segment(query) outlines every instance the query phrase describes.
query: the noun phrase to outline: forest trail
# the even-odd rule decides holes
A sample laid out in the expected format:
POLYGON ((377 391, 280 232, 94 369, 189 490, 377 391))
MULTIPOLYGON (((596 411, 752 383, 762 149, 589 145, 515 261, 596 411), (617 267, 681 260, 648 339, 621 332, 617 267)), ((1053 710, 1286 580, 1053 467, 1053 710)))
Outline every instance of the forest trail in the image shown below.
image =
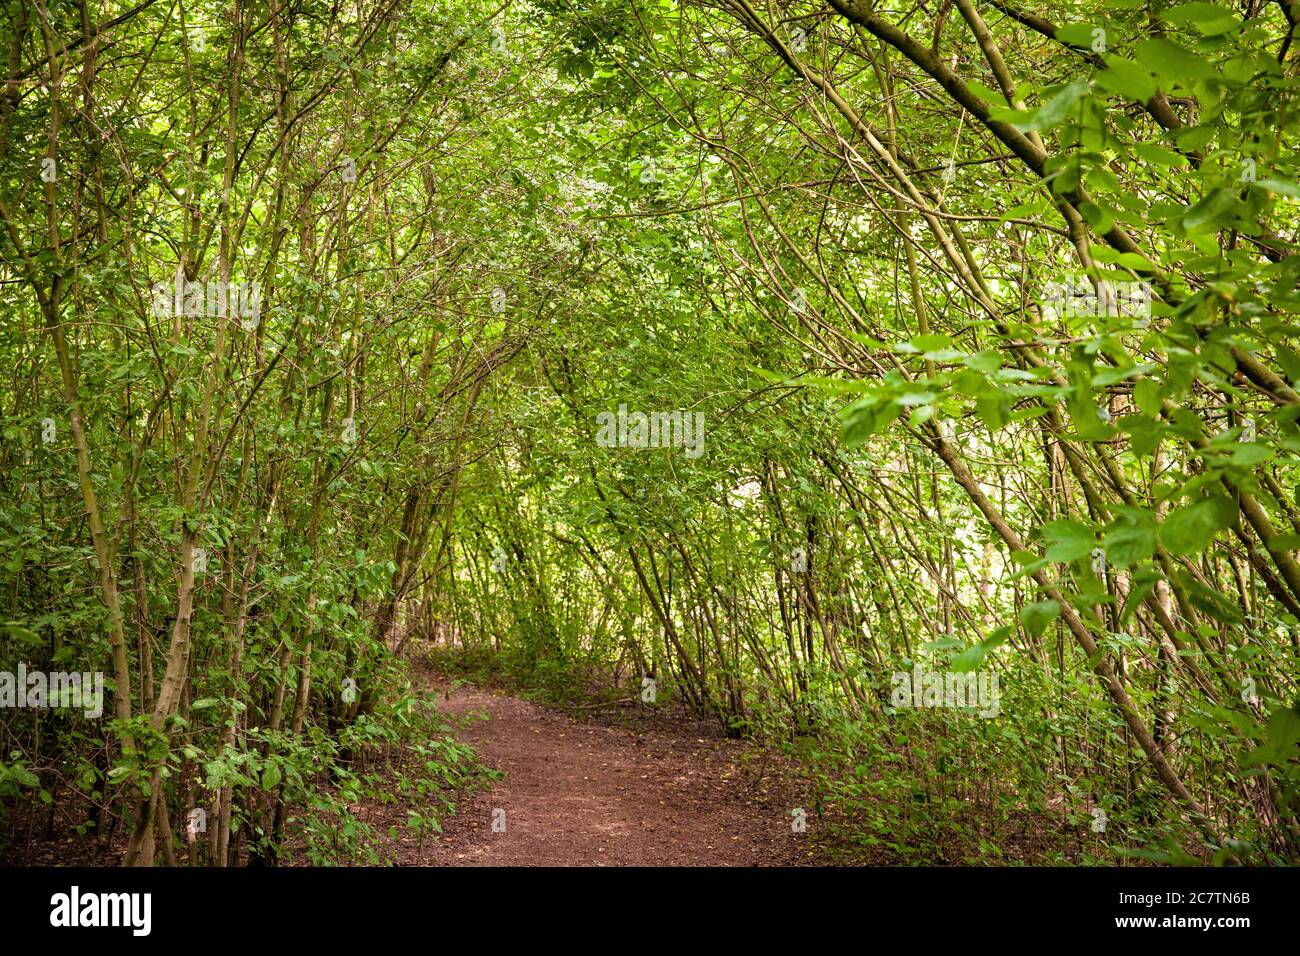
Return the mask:
POLYGON ((810 809, 807 833, 792 833, 792 808, 768 775, 742 766, 745 743, 720 737, 688 736, 677 729, 636 729, 577 719, 523 700, 479 688, 462 686, 438 698, 442 711, 456 718, 486 713, 488 719, 463 722, 457 736, 477 749, 484 762, 505 776, 467 799, 454 817, 444 821, 445 835, 428 863, 450 866, 753 865, 806 865, 821 862, 810 840, 815 823, 810 809), (504 811, 504 833, 492 830, 501 820, 504 811))

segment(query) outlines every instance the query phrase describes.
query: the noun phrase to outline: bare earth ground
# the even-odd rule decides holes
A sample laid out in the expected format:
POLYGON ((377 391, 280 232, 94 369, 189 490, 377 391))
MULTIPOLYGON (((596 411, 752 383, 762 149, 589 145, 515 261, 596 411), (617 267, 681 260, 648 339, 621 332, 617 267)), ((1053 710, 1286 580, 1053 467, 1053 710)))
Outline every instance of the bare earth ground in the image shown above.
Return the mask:
MULTIPOLYGON (((441 835, 421 835, 407 827, 408 806, 392 785, 389 802, 366 801, 350 809, 372 829, 379 862, 407 866, 578 866, 631 865, 758 866, 819 864, 826 861, 817 846, 819 820, 783 758, 720 734, 716 725, 697 722, 665 708, 630 707, 583 711, 578 719, 495 690, 455 684, 417 664, 417 685, 452 720, 459 738, 475 747, 485 765, 504 773, 486 789, 467 789, 441 835), (793 833, 791 810, 807 807, 807 832, 793 833)), ((21 806, 24 819, 4 821, 19 840, 0 851, 0 864, 50 866, 71 865, 118 866, 127 834, 119 829, 107 843, 72 835, 70 825, 84 813, 83 799, 60 808, 56 829, 46 832, 43 807, 21 806)), ((300 838, 291 833, 285 866, 311 865, 300 838)), ((392 775, 380 765, 367 768, 392 775)))
POLYGON ((794 865, 822 862, 812 842, 815 819, 809 809, 808 832, 792 833, 792 803, 774 779, 741 764, 748 745, 716 736, 683 736, 679 731, 618 726, 573 718, 502 693, 470 687, 439 694, 441 709, 453 718, 485 713, 490 719, 466 721, 457 736, 475 746, 485 763, 505 773, 488 791, 473 794, 446 823, 443 838, 420 862, 451 866, 794 865))
MULTIPOLYGON (((756 744, 722 737, 716 724, 698 722, 668 707, 644 707, 635 703, 577 711, 576 717, 489 688, 470 686, 433 673, 422 660, 413 669, 417 687, 451 720, 457 737, 475 748, 484 764, 502 774, 484 789, 468 786, 458 795, 456 813, 441 820, 442 834, 419 833, 407 826, 409 806, 396 787, 395 770, 374 756, 364 771, 379 773, 384 800, 367 799, 350 810, 371 829, 377 862, 407 866, 779 866, 901 862, 882 848, 847 847, 830 832, 831 816, 822 819, 799 769, 791 760, 756 744), (792 809, 805 810, 806 832, 794 832, 792 809)), ((0 865, 118 865, 126 836, 120 829, 105 845, 70 833, 84 802, 56 800, 55 808, 20 806, 22 819, 3 819, 8 847, 0 846, 0 865), (45 816, 58 809, 56 827, 46 830, 45 816)), ((1060 841, 1061 820, 1029 813, 1023 820, 987 837, 1000 840, 1010 862, 1038 859, 1060 841)), ((285 866, 304 866, 311 862, 291 822, 285 866)), ((958 847, 951 855, 935 851, 932 862, 962 862, 958 847)))

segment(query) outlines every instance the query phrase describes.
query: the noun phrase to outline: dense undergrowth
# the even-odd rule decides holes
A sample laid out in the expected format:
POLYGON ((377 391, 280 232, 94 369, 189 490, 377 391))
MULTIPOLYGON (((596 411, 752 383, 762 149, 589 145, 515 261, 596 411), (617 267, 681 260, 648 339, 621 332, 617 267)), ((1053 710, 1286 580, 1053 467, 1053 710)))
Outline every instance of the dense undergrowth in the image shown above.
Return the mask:
POLYGON ((855 0, 759 5, 744 0, 296 2, 86 4, 5 0, 0 124, 0 828, 20 854, 43 819, 114 847, 124 864, 276 862, 297 839, 315 862, 364 853, 375 835, 351 808, 382 791, 374 753, 397 762, 419 826, 433 830, 472 762, 412 705, 400 671, 414 640, 487 659, 517 683, 557 697, 594 685, 674 704, 727 733, 786 746, 820 785, 824 808, 849 839, 915 862, 1186 860, 1275 865, 1300 859, 1300 364, 1296 11, 1291 3, 1061 0, 1034 12, 1006 0, 916 5, 855 0), (80 699, 14 693, 19 671, 80 699))

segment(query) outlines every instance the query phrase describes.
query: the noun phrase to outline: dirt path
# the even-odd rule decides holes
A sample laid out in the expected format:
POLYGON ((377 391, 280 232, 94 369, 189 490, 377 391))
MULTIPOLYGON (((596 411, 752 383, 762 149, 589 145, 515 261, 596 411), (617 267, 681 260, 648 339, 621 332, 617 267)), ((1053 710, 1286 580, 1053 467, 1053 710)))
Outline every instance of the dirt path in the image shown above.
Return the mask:
POLYGON ((506 776, 464 803, 447 828, 429 863, 454 866, 579 865, 797 865, 817 862, 807 833, 792 833, 792 803, 765 774, 741 764, 747 745, 720 737, 688 737, 671 728, 644 730, 579 721, 519 699, 479 689, 462 687, 438 703, 448 715, 489 714, 489 719, 470 722, 457 735, 477 748, 485 762, 506 776))

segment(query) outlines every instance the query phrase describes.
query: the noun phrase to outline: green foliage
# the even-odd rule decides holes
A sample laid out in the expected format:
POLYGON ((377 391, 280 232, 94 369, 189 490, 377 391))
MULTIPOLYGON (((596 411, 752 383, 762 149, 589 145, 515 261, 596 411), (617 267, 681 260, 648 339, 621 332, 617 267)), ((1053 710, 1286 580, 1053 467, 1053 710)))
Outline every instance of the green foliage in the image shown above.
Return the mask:
MULTIPOLYGON (((813 777, 830 821, 867 850, 910 861, 1294 860, 1297 854, 1294 711, 1300 584, 1300 364, 1296 51, 1282 7, 1083 2, 1049 25, 989 17, 997 57, 986 56, 964 16, 812 2, 745 14, 694 5, 536 2, 502 10, 477 0, 334 9, 312 1, 270 11, 133 7, 108 46, 70 46, 52 78, 38 19, 5 7, 23 91, 0 102, 1 287, 0 482, 1 666, 104 672, 106 714, 11 712, 0 798, 14 804, 71 779, 84 809, 133 816, 157 786, 174 824, 211 793, 229 809, 234 844, 267 861, 299 849, 316 863, 378 858, 383 829, 352 808, 393 789, 366 756, 403 752, 395 780, 413 830, 437 833, 474 761, 410 702, 404 663, 416 648, 553 700, 591 689, 688 710, 726 732, 788 745, 813 777), (920 661, 950 676, 1000 679, 1000 715, 890 704, 891 678, 920 661), (179 267, 182 283, 261 283, 258 315, 173 314, 165 307, 179 267), (602 414, 679 415, 658 442, 599 441, 602 414), (1164 789, 1172 775, 1209 815, 1164 789)), ((50 22, 76 23, 78 11, 54 4, 50 22)))

